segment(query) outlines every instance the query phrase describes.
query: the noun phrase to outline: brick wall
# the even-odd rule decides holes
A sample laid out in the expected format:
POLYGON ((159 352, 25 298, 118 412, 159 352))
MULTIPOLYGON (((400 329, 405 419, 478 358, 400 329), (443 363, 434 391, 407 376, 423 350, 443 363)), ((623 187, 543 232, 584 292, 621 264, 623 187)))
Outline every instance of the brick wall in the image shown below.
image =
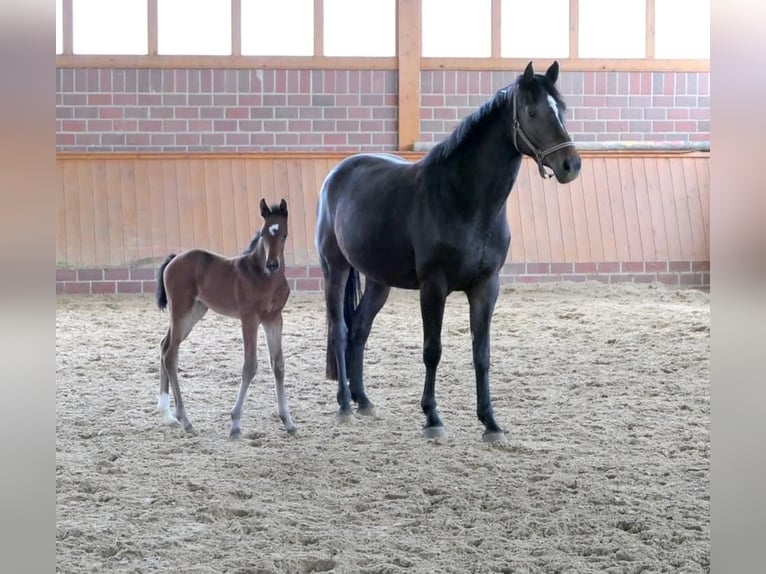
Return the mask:
POLYGON ((352 70, 346 71, 290 70, 130 69, 63 69, 56 70, 57 90, 57 151, 254 151, 319 150, 328 151, 393 150, 397 148, 397 96, 396 73, 392 71, 352 70))
MULTIPOLYGON (((560 72, 559 88, 568 106, 567 127, 576 141, 710 141, 710 114, 709 73, 664 72, 560 72)), ((421 142, 437 143, 447 136, 462 118, 474 110, 497 90, 511 83, 520 71, 428 71, 421 74, 421 142)))
MULTIPOLYGON (((596 281, 604 283, 648 283, 657 282, 676 287, 710 287, 710 267, 708 261, 648 261, 644 262, 554 263, 507 263, 500 272, 501 283, 535 283, 557 281, 596 281)), ((137 294, 154 295, 156 268, 131 268, 56 269, 56 294, 137 294)), ((287 268, 286 273, 291 290, 301 292, 319 292, 322 288, 321 270, 316 266, 287 268)))
MULTIPOLYGON (((397 149, 397 83, 395 71, 333 70, 65 69, 57 69, 57 151, 389 151, 397 149)), ((560 88, 569 106, 568 127, 577 141, 616 141, 709 140, 709 73, 561 72, 560 88)), ((431 143, 443 140, 459 121, 519 74, 515 71, 424 71, 421 75, 421 142, 431 143)))

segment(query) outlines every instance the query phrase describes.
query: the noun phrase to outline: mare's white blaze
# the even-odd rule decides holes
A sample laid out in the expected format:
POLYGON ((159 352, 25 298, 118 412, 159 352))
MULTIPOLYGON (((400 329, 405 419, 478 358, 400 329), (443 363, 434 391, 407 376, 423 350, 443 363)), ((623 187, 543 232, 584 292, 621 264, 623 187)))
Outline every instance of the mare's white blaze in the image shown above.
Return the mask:
POLYGON ((549 105, 553 111, 555 116, 559 122, 563 129, 563 127, 564 127, 560 117, 558 107, 556 102, 554 98, 549 94, 547 96, 547 100, 549 104, 549 105))
POLYGON ((275 235, 279 228, 279 224, 274 224, 269 227, 269 231, 271 235, 275 235))

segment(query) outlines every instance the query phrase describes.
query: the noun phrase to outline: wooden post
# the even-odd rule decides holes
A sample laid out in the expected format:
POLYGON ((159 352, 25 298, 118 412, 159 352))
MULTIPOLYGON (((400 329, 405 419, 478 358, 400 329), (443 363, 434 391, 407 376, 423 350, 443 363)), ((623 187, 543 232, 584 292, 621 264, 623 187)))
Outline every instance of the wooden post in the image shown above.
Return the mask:
POLYGON ((324 33, 324 15, 323 0, 314 0, 314 57, 320 57, 324 55, 324 43, 323 39, 324 33))
POLYGON ((655 59, 655 0, 646 0, 646 45, 644 58, 648 59, 655 59))
POLYGON ((158 0, 148 0, 147 14, 148 26, 148 55, 153 56, 158 55, 158 0))
POLYGON ((579 0, 569 0, 569 59, 577 59, 579 50, 579 0))
POLYGON ((241 56, 241 31, 242 27, 241 22, 241 0, 231 0, 231 52, 233 56, 241 56))
POLYGON ((412 150, 420 135, 420 103, 421 21, 422 17, 421 0, 397 0, 397 39, 398 85, 399 94, 398 103, 398 149, 404 151, 412 150))
POLYGON ((73 54, 73 4, 72 0, 62 0, 62 54, 67 55, 73 54))

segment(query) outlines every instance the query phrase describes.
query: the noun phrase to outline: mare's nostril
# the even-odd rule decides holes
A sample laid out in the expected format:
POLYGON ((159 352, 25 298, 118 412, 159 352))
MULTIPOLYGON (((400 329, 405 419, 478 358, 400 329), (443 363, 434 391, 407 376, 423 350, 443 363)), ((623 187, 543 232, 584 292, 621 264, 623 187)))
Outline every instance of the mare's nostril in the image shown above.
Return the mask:
POLYGON ((563 166, 564 170, 568 172, 572 171, 572 167, 571 163, 569 159, 566 159, 563 164, 563 166))

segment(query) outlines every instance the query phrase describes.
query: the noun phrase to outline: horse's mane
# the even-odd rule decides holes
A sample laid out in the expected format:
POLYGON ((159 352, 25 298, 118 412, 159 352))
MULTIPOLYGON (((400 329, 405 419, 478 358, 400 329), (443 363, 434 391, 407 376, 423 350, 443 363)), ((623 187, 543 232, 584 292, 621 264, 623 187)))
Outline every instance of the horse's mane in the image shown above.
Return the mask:
MULTIPOLYGON (((449 158, 462 143, 474 133, 498 110, 510 104, 512 94, 524 80, 521 74, 514 82, 496 92, 494 96, 485 102, 474 112, 461 121, 447 138, 434 146, 422 160, 424 164, 435 163, 449 158)), ((566 105, 556 87, 552 84, 542 75, 535 75, 535 81, 524 83, 524 89, 535 101, 551 94, 562 113, 566 110, 566 105)))

